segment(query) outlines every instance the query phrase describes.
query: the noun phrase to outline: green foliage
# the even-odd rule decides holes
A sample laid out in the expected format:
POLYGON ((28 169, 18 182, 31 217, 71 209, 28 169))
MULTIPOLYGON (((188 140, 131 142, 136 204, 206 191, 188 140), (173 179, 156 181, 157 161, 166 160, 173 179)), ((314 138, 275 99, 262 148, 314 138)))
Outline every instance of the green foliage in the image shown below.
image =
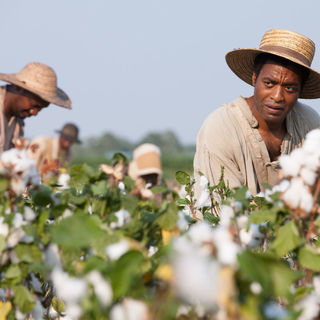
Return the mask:
POLYGON ((273 245, 277 254, 281 257, 285 255, 288 252, 294 249, 301 244, 303 240, 301 238, 299 234, 299 231, 297 227, 293 221, 288 221, 284 226, 280 227, 278 233, 274 242, 273 241, 273 245))

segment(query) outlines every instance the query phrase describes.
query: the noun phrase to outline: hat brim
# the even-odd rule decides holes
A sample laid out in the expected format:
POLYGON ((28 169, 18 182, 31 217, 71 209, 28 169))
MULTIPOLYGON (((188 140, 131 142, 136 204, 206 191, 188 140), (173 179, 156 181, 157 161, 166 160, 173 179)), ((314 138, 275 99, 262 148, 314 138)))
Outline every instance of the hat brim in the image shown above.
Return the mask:
POLYGON ((257 55, 262 53, 266 53, 277 56, 282 57, 299 65, 309 70, 309 75, 304 85, 300 94, 300 98, 307 99, 311 99, 320 98, 320 74, 300 61, 288 55, 275 52, 271 51, 266 51, 258 49, 236 49, 227 53, 225 57, 227 63, 230 68, 237 76, 248 84, 252 85, 252 76, 254 69, 254 61, 257 55))
POLYGON ((70 99, 68 96, 62 89, 58 88, 55 96, 49 96, 31 87, 30 87, 25 83, 24 82, 17 79, 16 74, 6 74, 0 73, 0 80, 7 82, 22 88, 30 92, 35 94, 40 97, 44 100, 48 102, 68 109, 72 109, 72 104, 70 99))

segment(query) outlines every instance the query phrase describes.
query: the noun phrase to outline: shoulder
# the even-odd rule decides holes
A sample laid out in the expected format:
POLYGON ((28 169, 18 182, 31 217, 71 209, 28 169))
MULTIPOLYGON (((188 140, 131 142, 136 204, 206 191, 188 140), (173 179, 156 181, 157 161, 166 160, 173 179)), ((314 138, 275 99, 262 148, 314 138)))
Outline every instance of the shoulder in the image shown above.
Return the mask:
POLYGON ((41 149, 45 149, 53 142, 54 138, 55 137, 42 136, 38 136, 31 141, 30 146, 35 145, 36 145, 41 149))
POLYGON ((300 102, 297 102, 297 103, 294 108, 294 112, 297 118, 297 120, 303 121, 305 125, 307 125, 310 129, 317 128, 320 126, 320 117, 318 112, 314 109, 307 105, 300 102))
POLYGON ((208 135, 212 137, 212 134, 216 133, 220 133, 232 130, 235 126, 235 119, 238 117, 234 110, 238 106, 239 99, 244 99, 240 97, 232 102, 224 104, 219 107, 209 114, 203 123, 199 131, 199 135, 208 135))

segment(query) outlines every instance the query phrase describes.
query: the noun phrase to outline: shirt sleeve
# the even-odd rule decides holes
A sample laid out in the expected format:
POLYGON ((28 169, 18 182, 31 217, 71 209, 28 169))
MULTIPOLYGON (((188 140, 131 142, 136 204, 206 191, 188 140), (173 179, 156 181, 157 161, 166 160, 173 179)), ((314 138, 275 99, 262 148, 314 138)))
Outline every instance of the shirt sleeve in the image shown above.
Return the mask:
POLYGON ((231 188, 239 187, 245 184, 245 182, 236 159, 235 149, 240 150, 239 141, 234 136, 230 119, 226 119, 225 115, 219 113, 210 115, 206 120, 199 132, 196 145, 196 153, 194 159, 194 176, 196 181, 195 188, 195 194, 196 198, 199 197, 201 190, 199 190, 199 182, 200 172, 205 175, 211 185, 215 185, 219 182, 222 173, 221 169, 222 165, 224 169, 224 180, 229 186, 231 188))

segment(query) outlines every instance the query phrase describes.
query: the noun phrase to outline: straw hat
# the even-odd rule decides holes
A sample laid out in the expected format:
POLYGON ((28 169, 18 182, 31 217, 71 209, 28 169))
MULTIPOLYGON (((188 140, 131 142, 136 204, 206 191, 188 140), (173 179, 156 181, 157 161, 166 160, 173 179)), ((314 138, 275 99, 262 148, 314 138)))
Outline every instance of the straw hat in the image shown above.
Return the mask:
POLYGON ((26 65, 19 73, 8 74, 0 73, 0 80, 5 81, 22 88, 39 96, 46 101, 66 108, 71 109, 71 101, 67 94, 62 90, 57 87, 57 79, 55 71, 50 67, 44 64, 37 62, 31 62, 26 65))
POLYGON ((252 86, 252 76, 254 69, 254 61, 257 55, 261 53, 267 53, 282 57, 287 59, 309 70, 309 75, 304 85, 300 94, 300 98, 308 99, 319 98, 320 96, 320 74, 311 68, 311 64, 315 53, 315 45, 312 40, 298 33, 292 31, 281 29, 273 29, 266 32, 263 37, 260 44, 259 49, 236 49, 231 51, 226 54, 226 61, 228 65, 235 74, 244 81, 252 86))
POLYGON ((162 171, 160 155, 160 148, 153 144, 145 143, 136 148, 133 152, 133 160, 129 163, 128 173, 130 177, 134 180, 143 175, 154 174, 158 174, 160 178, 162 175, 162 171))
POLYGON ((79 131, 78 127, 75 124, 71 123, 66 123, 61 130, 56 130, 60 135, 62 137, 74 143, 83 143, 79 139, 78 137, 79 131))

